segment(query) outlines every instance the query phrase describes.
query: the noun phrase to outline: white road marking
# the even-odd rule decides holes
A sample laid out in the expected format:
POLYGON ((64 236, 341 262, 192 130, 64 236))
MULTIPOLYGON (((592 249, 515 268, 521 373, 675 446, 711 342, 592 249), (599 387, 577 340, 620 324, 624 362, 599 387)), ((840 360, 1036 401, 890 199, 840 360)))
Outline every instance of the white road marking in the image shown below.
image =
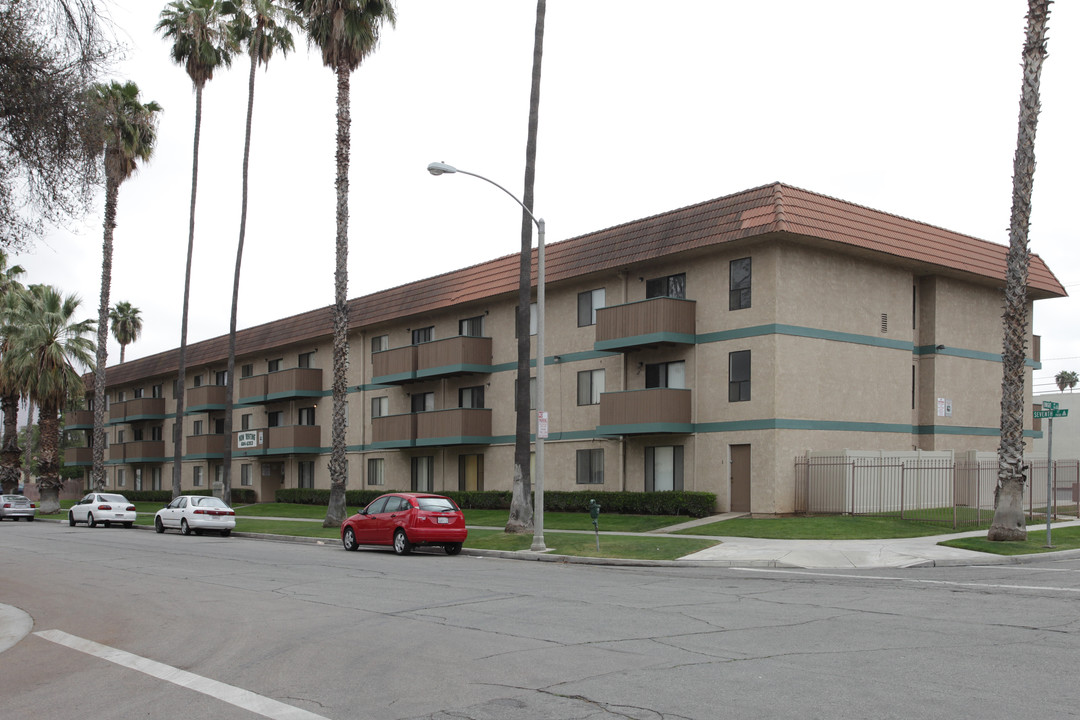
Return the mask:
POLYGON ((887 576, 862 575, 803 571, 761 568, 732 568, 732 570, 761 573, 811 576, 835 578, 844 578, 866 580, 884 580, 908 583, 947 586, 996 589, 1055 591, 1071 593, 1080 593, 1080 588, 1002 584, 996 584, 973 582, 961 582, 887 576))
POLYGON ((58 630, 44 630, 33 634, 47 640, 206 695, 274 720, 328 720, 324 717, 257 694, 252 692, 198 675, 58 630))

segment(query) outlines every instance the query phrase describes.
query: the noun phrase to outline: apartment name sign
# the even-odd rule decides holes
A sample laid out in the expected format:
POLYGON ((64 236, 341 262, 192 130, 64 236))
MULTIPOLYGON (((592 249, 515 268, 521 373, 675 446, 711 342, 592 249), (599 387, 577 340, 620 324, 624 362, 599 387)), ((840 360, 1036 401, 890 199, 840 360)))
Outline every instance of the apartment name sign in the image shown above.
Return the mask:
POLYGON ((262 431, 242 431, 237 433, 237 445, 238 449, 248 449, 255 448, 262 444, 263 439, 263 435, 262 431))

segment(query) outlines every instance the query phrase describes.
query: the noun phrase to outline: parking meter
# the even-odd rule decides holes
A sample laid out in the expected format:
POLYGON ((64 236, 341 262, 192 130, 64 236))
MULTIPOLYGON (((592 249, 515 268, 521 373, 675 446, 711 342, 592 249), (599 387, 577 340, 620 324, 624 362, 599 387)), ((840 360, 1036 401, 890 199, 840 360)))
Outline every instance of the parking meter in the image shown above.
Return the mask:
POLYGON ((590 499, 589 504, 589 514, 595 529, 596 545, 597 550, 599 550, 599 543, 598 520, 601 507, 594 499, 590 499))

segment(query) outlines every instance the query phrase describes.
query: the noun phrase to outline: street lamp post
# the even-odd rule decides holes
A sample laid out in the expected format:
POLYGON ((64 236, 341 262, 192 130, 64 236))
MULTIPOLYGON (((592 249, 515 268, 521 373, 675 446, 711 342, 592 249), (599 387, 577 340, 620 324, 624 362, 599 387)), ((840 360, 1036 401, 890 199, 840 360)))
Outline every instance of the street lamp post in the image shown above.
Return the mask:
POLYGON ((544 533, 544 443, 547 433, 547 417, 544 400, 544 364, 545 280, 545 222, 543 218, 537 218, 527 206, 504 187, 484 176, 459 169, 441 162, 431 162, 427 169, 434 176, 459 173, 475 177, 491 184, 503 191, 525 210, 538 229, 537 325, 536 365, 537 369, 537 415, 535 496, 534 519, 534 535, 531 550, 538 552, 546 551, 544 533))

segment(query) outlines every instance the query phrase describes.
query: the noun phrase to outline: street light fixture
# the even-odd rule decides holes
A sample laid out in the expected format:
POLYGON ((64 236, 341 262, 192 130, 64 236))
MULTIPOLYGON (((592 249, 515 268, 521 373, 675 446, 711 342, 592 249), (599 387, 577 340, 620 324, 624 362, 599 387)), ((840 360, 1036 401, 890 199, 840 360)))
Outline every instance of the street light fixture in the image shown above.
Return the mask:
POLYGON ((442 162, 431 162, 427 169, 434 176, 459 173, 475 177, 497 187, 509 196, 524 209, 538 229, 537 325, 537 346, 536 350, 537 384, 536 476, 535 481, 534 534, 531 550, 538 552, 546 551, 544 534, 544 441, 547 435, 547 418, 544 401, 544 357, 545 287, 545 222, 543 218, 537 218, 525 204, 504 187, 484 176, 463 170, 442 162))

